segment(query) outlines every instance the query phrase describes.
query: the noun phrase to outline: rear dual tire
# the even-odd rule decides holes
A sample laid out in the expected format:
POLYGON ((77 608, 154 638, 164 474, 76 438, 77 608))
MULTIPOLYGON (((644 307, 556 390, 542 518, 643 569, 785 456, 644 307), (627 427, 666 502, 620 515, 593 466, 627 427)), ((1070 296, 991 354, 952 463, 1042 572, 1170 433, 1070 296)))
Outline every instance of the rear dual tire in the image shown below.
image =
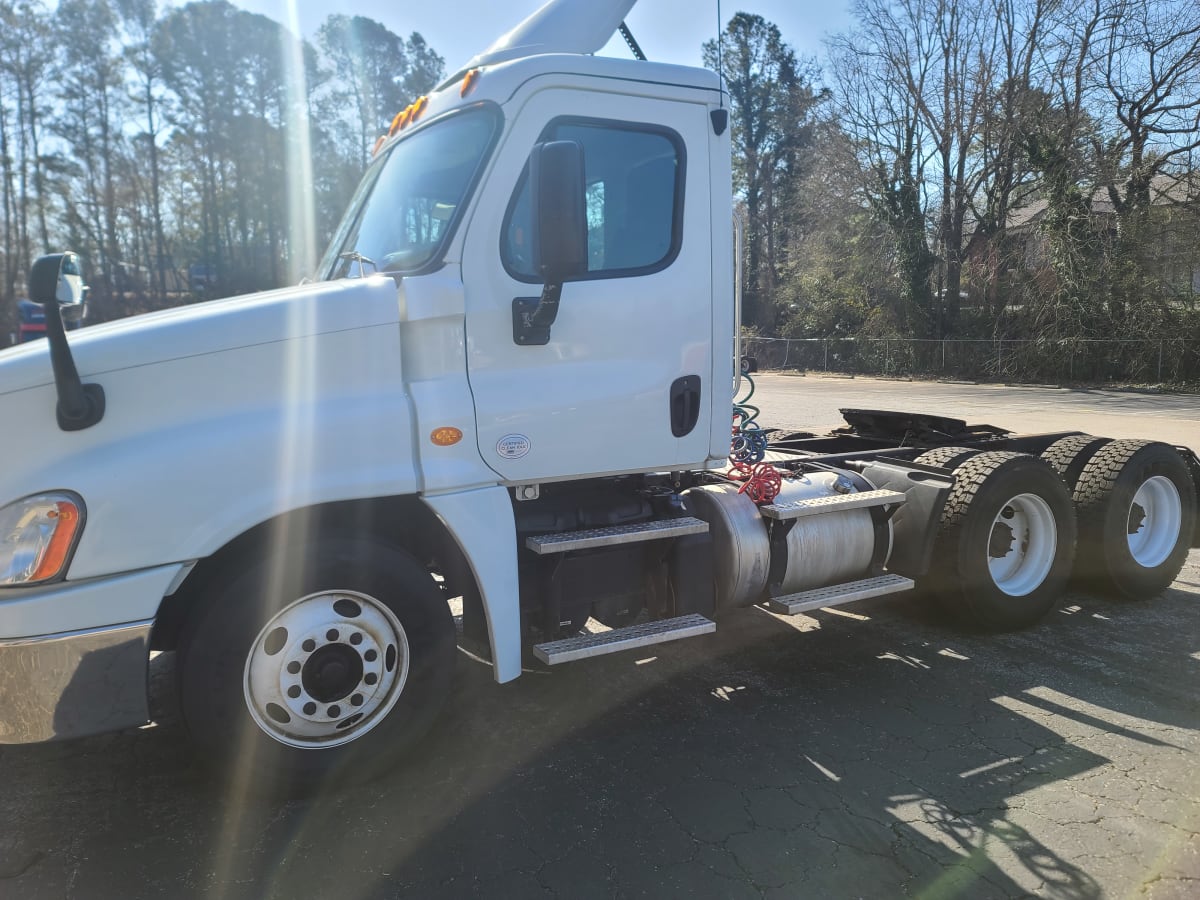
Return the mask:
POLYGON ((922 585, 935 594, 945 608, 968 626, 988 630, 1011 630, 1027 627, 1041 620, 1055 607, 1070 577, 1076 537, 1075 515, 1069 492, 1059 475, 1045 461, 1023 454, 994 451, 969 454, 955 469, 955 483, 943 509, 934 546, 932 566, 922 585))
POLYGON ((978 455, 981 451, 975 449, 951 446, 935 448, 924 452, 915 459, 916 463, 954 470, 969 458, 978 455))
POLYGON ((1079 544, 1075 575, 1082 588, 1130 599, 1143 599, 1156 596, 1169 587, 1178 575, 1188 555, 1196 520, 1196 489, 1186 463, 1175 449, 1166 443, 1136 440, 1115 440, 1102 445, 1082 467, 1072 495, 1080 521, 1079 544))
MULTIPOLYGON (((1115 440, 1087 435, 1072 435, 1053 443, 1040 456, 1065 482, 1078 524, 1073 581, 1081 590, 1132 599, 1152 598, 1170 586, 1185 563, 1196 525, 1196 489, 1187 465, 1176 449, 1164 443, 1138 440, 1115 440)), ((942 447, 924 453, 915 461, 954 470, 957 480, 940 530, 963 528, 963 491, 971 492, 971 483, 989 479, 970 464, 986 455, 969 448, 942 447)), ((1028 610, 1021 614, 986 600, 989 591, 983 591, 984 600, 949 600, 948 605, 969 622, 991 628, 1019 627, 1037 620, 1038 605, 1032 595, 1018 605, 1028 610)), ((938 583, 941 597, 954 597, 953 576, 995 586, 997 578, 981 578, 976 565, 960 561, 952 572, 948 554, 955 549, 942 533, 939 537, 931 581, 938 583)), ((1054 607, 1048 591, 1039 590, 1046 611, 1054 607)))

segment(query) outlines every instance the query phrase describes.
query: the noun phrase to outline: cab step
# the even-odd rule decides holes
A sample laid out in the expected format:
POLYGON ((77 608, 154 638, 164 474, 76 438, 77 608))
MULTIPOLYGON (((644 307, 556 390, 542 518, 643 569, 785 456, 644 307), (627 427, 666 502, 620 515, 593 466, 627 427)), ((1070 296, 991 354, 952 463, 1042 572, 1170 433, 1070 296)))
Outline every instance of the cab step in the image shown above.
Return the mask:
POLYGON ((708 532, 708 523, 696 518, 686 516, 623 525, 536 535, 525 538, 526 547, 540 555, 560 553, 577 550, 677 537, 708 532))
POLYGON ((844 494, 837 494, 815 498, 762 506, 758 509, 764 517, 782 521, 807 516, 837 512, 853 509, 902 504, 906 499, 904 493, 883 489, 844 494))
POLYGON ((911 590, 915 586, 912 579, 894 574, 888 574, 856 581, 824 587, 772 598, 766 604, 770 611, 786 615, 794 615, 818 609, 832 607, 859 600, 911 590))
POLYGON ((532 650, 536 658, 549 666, 711 633, 717 628, 714 622, 698 614, 689 614, 683 616, 620 628, 600 633, 583 635, 535 645, 532 650))

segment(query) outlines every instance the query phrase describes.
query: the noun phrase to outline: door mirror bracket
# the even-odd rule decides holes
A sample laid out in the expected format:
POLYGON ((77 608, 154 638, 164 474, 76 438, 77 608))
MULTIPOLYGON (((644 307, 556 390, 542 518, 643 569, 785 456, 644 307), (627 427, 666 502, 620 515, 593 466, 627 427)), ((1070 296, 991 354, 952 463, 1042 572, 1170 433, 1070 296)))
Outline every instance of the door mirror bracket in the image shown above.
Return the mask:
POLYGON ((546 283, 540 297, 519 297, 513 299, 513 339, 516 344, 524 346, 539 346, 549 344, 551 328, 556 318, 563 285, 546 283))

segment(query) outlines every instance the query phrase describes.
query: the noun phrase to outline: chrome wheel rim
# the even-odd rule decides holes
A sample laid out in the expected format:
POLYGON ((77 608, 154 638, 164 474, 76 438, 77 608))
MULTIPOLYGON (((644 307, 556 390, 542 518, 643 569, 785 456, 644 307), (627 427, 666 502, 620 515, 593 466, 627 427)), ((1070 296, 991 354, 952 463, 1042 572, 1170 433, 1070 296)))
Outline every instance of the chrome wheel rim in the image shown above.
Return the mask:
POLYGON ((273 739, 288 746, 311 749, 341 746, 362 736, 386 717, 403 691, 409 669, 410 652, 406 632, 392 610, 370 595, 349 591, 325 591, 300 598, 273 616, 254 639, 244 667, 244 694, 247 707, 257 726, 273 739))
POLYGON ((1182 505, 1177 487, 1169 478, 1162 476, 1153 476, 1141 484, 1130 505, 1127 521, 1127 539, 1129 551, 1135 561, 1142 567, 1153 568, 1164 562, 1175 549, 1182 525, 1182 505))
POLYGON ((1043 583, 1052 568, 1057 548, 1057 527, 1053 512, 1045 500, 1038 495, 1026 493, 1014 497, 1004 504, 992 523, 988 549, 988 567, 993 583, 1003 592, 1012 596, 1026 596, 1043 583))

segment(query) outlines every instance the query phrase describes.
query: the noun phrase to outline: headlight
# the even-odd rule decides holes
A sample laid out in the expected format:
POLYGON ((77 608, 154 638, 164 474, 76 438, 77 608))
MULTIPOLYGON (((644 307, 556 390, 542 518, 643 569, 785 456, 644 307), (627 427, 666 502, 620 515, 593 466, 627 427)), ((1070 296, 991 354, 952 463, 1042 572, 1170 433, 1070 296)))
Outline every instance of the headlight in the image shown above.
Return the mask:
POLYGON ((39 584, 58 579, 64 575, 82 530, 85 512, 83 502, 78 496, 68 492, 51 492, 25 498, 0 508, 0 587, 39 584))

